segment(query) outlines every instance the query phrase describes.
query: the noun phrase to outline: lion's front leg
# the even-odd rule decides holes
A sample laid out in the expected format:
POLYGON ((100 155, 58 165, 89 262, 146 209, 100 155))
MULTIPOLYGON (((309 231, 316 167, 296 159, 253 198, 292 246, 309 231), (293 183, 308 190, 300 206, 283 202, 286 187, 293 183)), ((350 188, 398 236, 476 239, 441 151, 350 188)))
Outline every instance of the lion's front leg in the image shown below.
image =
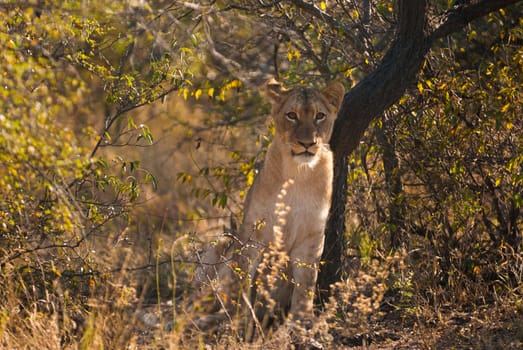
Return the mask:
POLYGON ((291 298, 290 315, 291 319, 303 319, 311 317, 313 313, 313 307, 314 293, 317 276, 317 263, 301 263, 293 263, 293 280, 294 284, 291 298))
POLYGON ((313 307, 314 295, 317 278, 319 262, 323 249, 324 239, 321 233, 316 235, 311 235, 309 239, 303 240, 299 247, 291 252, 292 275, 292 279, 294 283, 289 313, 292 319, 305 319, 313 316, 313 307))

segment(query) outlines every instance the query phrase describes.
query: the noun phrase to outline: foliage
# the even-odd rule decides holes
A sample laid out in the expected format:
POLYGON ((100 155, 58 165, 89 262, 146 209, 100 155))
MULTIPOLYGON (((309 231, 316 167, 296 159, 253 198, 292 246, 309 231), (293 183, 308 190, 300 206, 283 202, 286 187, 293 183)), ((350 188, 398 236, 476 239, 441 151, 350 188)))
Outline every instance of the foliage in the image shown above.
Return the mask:
MULTIPOLYGON (((54 67, 51 58, 42 56, 41 52, 35 52, 42 37, 53 33, 42 33, 42 23, 32 8, 23 10, 18 8, 2 15, 2 45, 6 49, 1 61, 5 71, 2 76, 1 132, 0 145, 2 150, 1 183, 4 192, 1 205, 2 227, 2 265, 26 254, 54 246, 62 251, 58 258, 70 255, 68 251, 82 244, 87 229, 82 222, 85 216, 74 199, 69 184, 76 179, 80 179, 92 165, 83 148, 79 147, 71 130, 64 129, 52 122, 62 113, 72 112, 85 90, 84 84, 74 77, 67 77, 63 67, 54 67)), ((85 251, 79 254, 85 257, 85 251)))
POLYGON ((482 281, 482 299, 490 292, 499 293, 498 287, 491 289, 487 286, 505 285, 510 291, 521 282, 520 276, 507 264, 521 249, 521 236, 523 221, 520 196, 522 189, 521 177, 522 125, 519 117, 521 113, 521 46, 517 44, 521 39, 521 24, 519 19, 500 11, 472 28, 467 33, 456 35, 433 50, 426 63, 417 86, 418 95, 412 91, 378 121, 368 140, 352 158, 355 168, 350 178, 351 210, 358 218, 352 230, 370 233, 382 248, 388 249, 388 242, 426 251, 419 258, 434 260, 435 268, 429 278, 437 289, 442 288, 452 294, 458 286, 482 281))
POLYGON ((176 60, 176 70, 169 59, 170 53, 161 54, 136 66, 129 64, 130 48, 122 49, 123 43, 136 42, 136 48, 150 43, 130 34, 122 35, 128 28, 118 28, 117 13, 124 10, 114 2, 114 8, 106 7, 105 12, 114 14, 112 18, 98 13, 94 2, 88 10, 75 1, 61 4, 36 6, 7 4, 2 12, 1 45, 6 48, 2 61, 2 98, 0 114, 1 182, 3 192, 0 213, 2 219, 1 240, 3 279, 26 265, 24 273, 42 269, 52 271, 55 277, 82 275, 91 276, 99 269, 94 265, 95 237, 107 235, 99 230, 116 218, 124 218, 130 204, 138 199, 141 184, 151 183, 155 186, 155 178, 135 160, 127 160, 119 156, 111 163, 96 155, 100 147, 150 144, 154 141, 147 125, 137 125, 130 116, 126 125, 114 125, 125 112, 158 99, 183 85, 183 64, 176 60), (80 120, 89 116, 88 98, 95 77, 101 80, 105 90, 107 114, 98 136, 93 136, 92 122, 70 122, 71 114, 80 120), (82 15, 83 10, 93 11, 90 17, 82 15))

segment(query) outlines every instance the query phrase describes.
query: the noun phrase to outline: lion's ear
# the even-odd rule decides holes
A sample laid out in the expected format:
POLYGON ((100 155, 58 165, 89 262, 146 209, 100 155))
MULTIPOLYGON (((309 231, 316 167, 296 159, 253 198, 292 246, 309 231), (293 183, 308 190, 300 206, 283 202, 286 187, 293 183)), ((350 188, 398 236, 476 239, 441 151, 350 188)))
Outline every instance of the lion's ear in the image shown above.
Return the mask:
POLYGON ((345 93, 345 89, 343 85, 338 82, 334 82, 329 85, 322 91, 322 95, 328 100, 328 102, 337 109, 338 111, 341 106, 345 93))
POLYGON ((266 88, 265 92, 268 99, 272 104, 277 104, 281 102, 282 96, 288 90, 283 87, 282 84, 277 81, 273 78, 271 78, 266 84, 266 88))

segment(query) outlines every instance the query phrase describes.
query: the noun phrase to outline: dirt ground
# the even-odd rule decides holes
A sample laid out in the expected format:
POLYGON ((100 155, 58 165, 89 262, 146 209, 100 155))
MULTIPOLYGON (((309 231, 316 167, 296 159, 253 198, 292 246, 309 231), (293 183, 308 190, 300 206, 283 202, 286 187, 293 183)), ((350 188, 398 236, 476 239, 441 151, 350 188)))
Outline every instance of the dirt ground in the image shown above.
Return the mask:
POLYGON ((414 317, 410 320, 400 319, 392 315, 388 315, 381 321, 374 325, 373 330, 368 334, 340 339, 340 349, 501 349, 523 349, 523 314, 519 312, 499 314, 494 308, 470 312, 455 312, 449 311, 427 318, 414 317))
MULTIPOLYGON (((318 341, 313 341, 306 346, 297 346, 290 341, 286 342, 284 338, 271 337, 267 343, 246 344, 241 342, 225 345, 221 341, 199 343, 199 348, 212 349, 234 348, 239 349, 348 349, 378 349, 382 350, 397 349, 413 350, 420 349, 489 349, 509 350, 523 349, 523 307, 509 307, 483 306, 475 310, 465 311, 456 311, 449 308, 442 308, 437 312, 411 312, 407 313, 403 310, 394 310, 384 314, 377 322, 367 324, 367 331, 360 334, 338 328, 331 328, 327 336, 315 334, 314 338, 318 341)), ((146 306, 140 314, 143 326, 141 343, 146 349, 148 341, 160 326, 160 322, 164 323, 164 328, 169 329, 168 315, 172 313, 172 305, 166 304, 159 307, 155 305, 146 306), (160 309, 163 316, 159 317, 160 309)), ((184 348, 189 344, 182 340, 184 348)))

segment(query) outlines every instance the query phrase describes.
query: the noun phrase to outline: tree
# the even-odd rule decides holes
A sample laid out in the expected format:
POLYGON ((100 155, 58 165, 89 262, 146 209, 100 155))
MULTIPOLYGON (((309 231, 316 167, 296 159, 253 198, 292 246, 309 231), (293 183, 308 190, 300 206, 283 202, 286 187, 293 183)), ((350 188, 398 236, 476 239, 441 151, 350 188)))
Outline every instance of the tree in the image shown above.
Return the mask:
POLYGON ((341 256, 345 245, 344 232, 344 210, 346 202, 345 180, 347 176, 347 156, 355 149, 368 125, 401 97, 407 89, 415 83, 425 57, 431 47, 438 40, 461 29, 473 20, 492 12, 516 3, 519 1, 486 1, 472 4, 468 3, 455 6, 441 15, 436 25, 429 25, 429 3, 425 1, 406 1, 398 1, 398 21, 395 40, 378 67, 347 94, 343 103, 331 142, 335 157, 335 174, 334 185, 339 196, 333 196, 331 214, 326 233, 326 247, 323 257, 327 263, 320 274, 319 283, 320 289, 325 290, 340 277, 341 256))

